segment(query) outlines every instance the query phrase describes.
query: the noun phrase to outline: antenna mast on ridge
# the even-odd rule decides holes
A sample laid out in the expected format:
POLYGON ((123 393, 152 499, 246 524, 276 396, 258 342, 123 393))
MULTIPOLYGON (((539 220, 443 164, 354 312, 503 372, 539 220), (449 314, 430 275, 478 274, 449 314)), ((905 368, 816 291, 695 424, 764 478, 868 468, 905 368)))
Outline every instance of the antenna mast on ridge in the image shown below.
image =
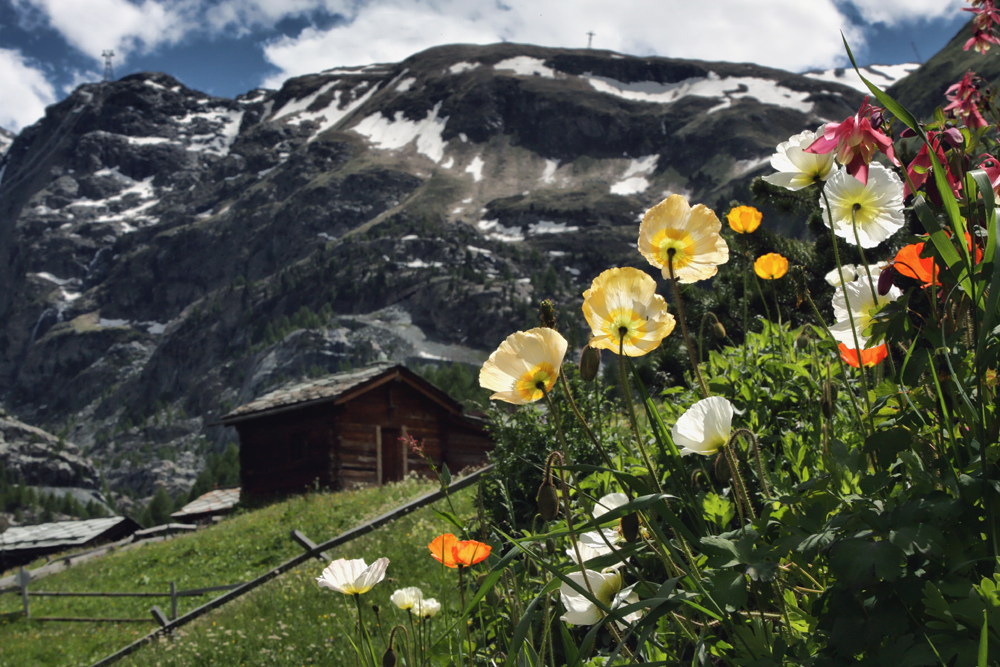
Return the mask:
POLYGON ((104 81, 108 82, 114 79, 112 60, 115 54, 113 50, 106 50, 101 53, 105 61, 104 76, 104 81))
POLYGON ((587 48, 591 50, 592 43, 592 39, 595 34, 593 31, 590 31, 586 33, 588 36, 588 44, 587 48))

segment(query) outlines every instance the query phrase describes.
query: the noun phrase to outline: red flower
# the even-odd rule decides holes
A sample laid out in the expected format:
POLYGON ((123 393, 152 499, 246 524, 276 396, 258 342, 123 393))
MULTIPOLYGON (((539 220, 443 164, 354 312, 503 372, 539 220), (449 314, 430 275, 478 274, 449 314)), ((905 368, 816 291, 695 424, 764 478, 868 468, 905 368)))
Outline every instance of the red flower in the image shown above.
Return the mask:
POLYGON ((988 30, 976 30, 973 36, 964 45, 963 50, 967 51, 974 48, 984 55, 992 44, 1000 44, 1000 40, 988 30))
POLYGON ((813 142, 804 152, 824 154, 837 150, 836 160, 847 167, 848 173, 867 185, 868 167, 877 151, 885 153, 893 165, 899 165, 899 161, 895 158, 891 139, 871 124, 874 113, 881 115, 881 109, 876 109, 869 104, 867 95, 857 114, 839 123, 829 123, 825 126, 824 135, 813 142))
MULTIPOLYGON (((862 350, 860 357, 861 363, 866 367, 872 367, 883 361, 888 355, 886 344, 882 344, 876 347, 862 350)), ((840 343, 839 347, 841 358, 852 367, 858 368, 859 364, 857 350, 853 348, 848 348, 844 343, 840 343)))
MULTIPOLYGON (((923 143, 917 155, 907 168, 909 179, 904 188, 904 198, 912 194, 910 187, 910 181, 916 189, 925 183, 932 168, 932 163, 927 143, 923 143)), ((929 143, 933 146, 938 160, 947 170, 947 175, 950 187, 957 197, 962 188, 961 182, 953 176, 948 162, 935 132, 931 131, 927 133, 929 143)))
POLYGON ((486 559, 492 550, 490 546, 478 541, 459 541, 453 534, 449 533, 435 538, 428 546, 432 557, 450 568, 467 567, 474 565, 486 559))
POLYGON ((941 272, 935 269, 933 257, 924 258, 920 256, 924 248, 924 242, 903 246, 892 261, 896 271, 903 275, 920 281, 923 287, 933 284, 941 284, 936 279, 941 272))
POLYGON ((949 87, 946 91, 946 97, 951 103, 942 110, 946 112, 952 111, 954 117, 961 119, 968 128, 976 129, 989 125, 980 112, 979 105, 982 96, 976 82, 977 77, 971 72, 966 72, 961 81, 949 87))
POLYGON ((997 12, 995 5, 994 0, 977 0, 974 7, 968 8, 963 8, 963 11, 973 12, 975 15, 973 22, 976 28, 980 30, 987 30, 995 23, 1000 23, 1000 13, 997 12))

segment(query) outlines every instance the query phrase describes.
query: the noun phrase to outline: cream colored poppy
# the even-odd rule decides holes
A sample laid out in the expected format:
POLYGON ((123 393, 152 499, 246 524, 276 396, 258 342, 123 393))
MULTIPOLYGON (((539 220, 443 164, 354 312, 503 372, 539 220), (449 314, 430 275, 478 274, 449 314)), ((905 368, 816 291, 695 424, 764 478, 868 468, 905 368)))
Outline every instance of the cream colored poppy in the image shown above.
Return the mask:
POLYGON ((680 283, 693 283, 716 275, 718 265, 726 263, 729 257, 728 245, 720 235, 721 223, 713 211, 701 204, 691 207, 685 198, 679 195, 672 195, 646 212, 641 224, 638 245, 639 251, 653 266, 661 269, 664 277, 670 279, 669 260, 672 254, 674 274, 680 283))
POLYGON ((543 398, 545 392, 551 391, 558 377, 567 348, 567 342, 555 329, 540 327, 524 332, 516 332, 505 340, 482 367, 479 378, 480 385, 495 392, 490 398, 516 404, 526 404, 543 398), (544 385, 544 392, 539 387, 544 385))
POLYGON ((647 274, 637 269, 627 267, 607 270, 594 279, 591 288, 584 292, 583 312, 592 331, 591 346, 610 350, 617 354, 622 349, 626 356, 642 356, 657 348, 663 339, 674 330, 675 318, 667 312, 667 305, 663 297, 655 293, 656 287, 655 281, 647 274))

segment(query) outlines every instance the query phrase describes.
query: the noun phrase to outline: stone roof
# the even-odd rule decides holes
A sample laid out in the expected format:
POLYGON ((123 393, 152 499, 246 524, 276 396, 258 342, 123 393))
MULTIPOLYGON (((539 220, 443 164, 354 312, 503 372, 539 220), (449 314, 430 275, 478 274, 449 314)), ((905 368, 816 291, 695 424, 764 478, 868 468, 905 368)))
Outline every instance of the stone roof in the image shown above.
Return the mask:
POLYGON ((0 536, 0 546, 5 552, 25 549, 35 549, 64 548, 83 545, 100 536, 124 522, 131 522, 130 518, 115 516, 85 520, 64 521, 17 527, 12 527, 0 536))
POLYGON ((184 506, 178 511, 171 514, 172 518, 183 518, 187 516, 226 511, 238 504, 240 499, 240 487, 228 489, 217 489, 204 494, 184 506))
POLYGON ((229 425, 249 417, 317 402, 334 401, 343 396, 352 390, 391 372, 402 372, 430 388, 439 395, 442 402, 451 403, 454 410, 461 411, 460 406, 446 394, 410 371, 403 366, 389 363, 378 363, 363 368, 285 386, 258 398, 233 410, 222 417, 220 422, 229 425))

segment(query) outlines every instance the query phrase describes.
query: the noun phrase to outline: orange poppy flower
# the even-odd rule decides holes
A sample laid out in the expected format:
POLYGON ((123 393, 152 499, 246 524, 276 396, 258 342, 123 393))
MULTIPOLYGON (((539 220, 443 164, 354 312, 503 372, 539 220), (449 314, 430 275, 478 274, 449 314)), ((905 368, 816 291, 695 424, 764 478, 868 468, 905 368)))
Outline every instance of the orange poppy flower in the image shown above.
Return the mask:
POLYGON ((898 252, 893 261, 896 270, 904 276, 918 280, 925 286, 939 283, 935 277, 941 273, 935 269, 933 257, 922 258, 920 255, 924 248, 924 242, 906 245, 898 252))
MULTIPOLYGON (((861 363, 866 367, 872 367, 883 361, 888 355, 888 351, 885 343, 876 347, 862 350, 860 355, 861 363)), ((839 347, 841 358, 852 367, 858 368, 859 366, 857 350, 853 348, 848 348, 844 343, 840 343, 839 347)))
POLYGON ((449 533, 435 538, 428 546, 432 556, 447 567, 451 568, 466 567, 476 564, 486 559, 492 550, 490 546, 478 541, 459 541, 453 534, 449 533))

